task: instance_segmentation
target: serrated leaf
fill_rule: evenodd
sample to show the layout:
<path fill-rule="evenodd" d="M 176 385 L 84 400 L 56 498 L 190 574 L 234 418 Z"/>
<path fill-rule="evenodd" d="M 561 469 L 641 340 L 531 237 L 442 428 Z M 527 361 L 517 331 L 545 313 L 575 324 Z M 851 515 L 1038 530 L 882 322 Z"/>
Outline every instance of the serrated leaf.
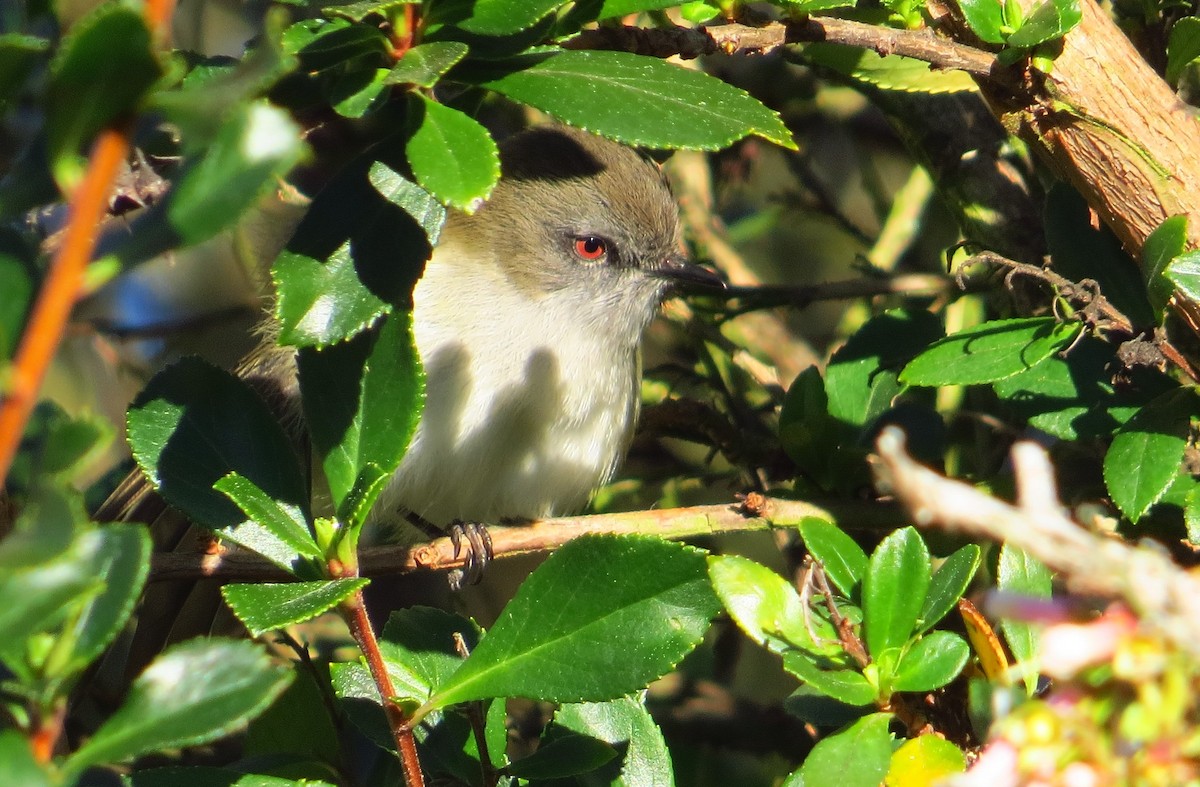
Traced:
<path fill-rule="evenodd" d="M 955 633 L 944 631 L 934 631 L 915 642 L 904 652 L 896 666 L 891 685 L 892 691 L 909 692 L 927 692 L 943 687 L 956 678 L 965 666 L 970 655 L 970 649 L 966 642 Z"/>
<path fill-rule="evenodd" d="M 931 386 L 946 385 L 966 385 L 995 382 L 1031 369 L 1070 343 L 1082 329 L 1081 323 L 1059 323 L 1051 316 L 990 321 L 959 332 L 935 342 L 908 364 L 900 374 L 900 382 L 909 385 Z"/>
<path fill-rule="evenodd" d="M 494 36 L 511 35 L 532 26 L 557 7 L 565 4 L 566 0 L 476 0 L 470 6 L 470 15 L 456 22 L 462 29 L 479 35 Z"/>
<path fill-rule="evenodd" d="M 341 19 L 326 20 L 314 19 L 299 22 L 289 27 L 283 34 L 281 42 L 285 53 L 299 56 L 301 71 L 312 73 L 377 60 L 381 65 L 388 50 L 388 41 L 377 25 L 354 23 Z"/>
<path fill-rule="evenodd" d="M 1017 30 L 1008 37 L 1006 42 L 1009 47 L 1029 48 L 1062 37 L 1079 24 L 1082 19 L 1082 11 L 1079 0 L 1043 0 L 1028 16 Z"/>
<path fill-rule="evenodd" d="M 406 84 L 429 88 L 433 87 L 447 71 L 463 59 L 469 51 L 468 45 L 455 41 L 435 41 L 421 44 L 406 51 L 399 61 L 395 64 L 385 78 L 385 84 Z"/>
<path fill-rule="evenodd" d="M 720 605 L 709 586 L 704 553 L 692 548 L 647 537 L 631 536 L 584 536 L 562 547 L 529 577 L 466 662 L 426 705 L 426 710 L 486 697 L 518 696 L 562 702 L 596 701 L 616 698 L 642 688 L 665 673 L 697 644 Z M 546 606 L 546 599 L 555 599 L 552 608 Z"/>
<path fill-rule="evenodd" d="M 47 145 L 52 168 L 61 188 L 68 191 L 83 175 L 83 165 L 79 156 L 82 149 L 101 129 L 132 110 L 160 76 L 160 66 L 152 50 L 150 33 L 140 13 L 135 9 L 117 4 L 102 4 L 94 12 L 73 24 L 52 64 L 47 90 Z"/>
<path fill-rule="evenodd" d="M 499 152 L 488 130 L 465 114 L 425 97 L 413 98 L 415 112 L 419 112 L 420 124 L 407 143 L 406 154 L 414 175 L 421 185 L 445 203 L 472 212 L 492 191 L 500 175 Z"/>
<path fill-rule="evenodd" d="M 978 91 L 978 87 L 972 78 L 963 71 L 947 69 L 932 69 L 927 62 L 898 55 L 882 56 L 871 50 L 845 45 L 823 42 L 804 44 L 803 51 L 805 59 L 872 86 L 885 90 L 913 93 L 937 94 Z M 849 4 L 833 0 L 828 7 L 841 7 Z"/>
<path fill-rule="evenodd" d="M 392 613 L 380 636 L 380 650 L 399 697 L 423 702 L 462 665 L 463 659 L 456 647 L 456 636 L 460 638 L 468 653 L 473 651 L 478 643 L 481 632 L 477 624 L 467 619 L 439 609 L 417 606 Z"/>
<path fill-rule="evenodd" d="M 858 587 L 868 567 L 868 557 L 858 544 L 833 523 L 815 518 L 807 518 L 800 523 L 798 528 L 806 549 L 813 558 L 821 562 L 830 581 L 847 599 L 853 599 L 857 594 Z"/>
<path fill-rule="evenodd" d="M 1174 291 L 1174 286 L 1164 275 L 1170 262 L 1186 251 L 1188 217 L 1184 214 L 1178 214 L 1167 219 L 1148 236 L 1142 249 L 1142 266 L 1147 282 L 1147 294 L 1155 314 L 1162 315 L 1169 299 Z"/>
<path fill-rule="evenodd" d="M 1104 479 L 1110 497 L 1123 514 L 1135 524 L 1162 496 L 1174 480 L 1186 449 L 1191 418 L 1197 411 L 1197 400 L 1190 390 L 1182 389 L 1163 394 L 1145 406 L 1118 431 L 1104 457 Z"/>
<path fill-rule="evenodd" d="M 236 537 L 235 526 L 243 526 L 241 538 L 252 538 L 257 527 L 224 495 L 213 488 L 218 480 L 235 471 L 274 499 L 305 509 L 308 503 L 305 481 L 291 444 L 267 406 L 239 379 L 197 358 L 185 358 L 158 373 L 135 399 L 127 414 L 128 438 L 135 460 L 166 500 L 201 524 Z"/>
<path fill-rule="evenodd" d="M 1006 544 L 1001 549 L 997 569 L 997 586 L 1002 592 L 1042 599 L 1050 598 L 1052 587 L 1052 574 L 1046 566 L 1022 550 Z M 999 626 L 1022 673 L 1028 694 L 1032 696 L 1037 687 L 1038 673 L 1038 642 L 1037 629 L 1032 623 L 1004 618 Z"/>
<path fill-rule="evenodd" d="M 815 690 L 851 706 L 865 706 L 875 702 L 877 693 L 876 688 L 856 669 L 850 666 L 848 658 L 838 662 L 825 659 L 820 661 L 809 655 L 796 650 L 783 654 L 783 663 L 784 669 Z"/>
<path fill-rule="evenodd" d="M 1200 251 L 1184 252 L 1169 262 L 1165 271 L 1166 278 L 1189 300 L 1195 303 L 1200 303 Z"/>
<path fill-rule="evenodd" d="M 910 526 L 893 532 L 881 542 L 870 557 L 862 588 L 865 642 L 873 660 L 878 660 L 886 651 L 900 648 L 912 636 L 930 584 L 929 552 L 917 531 Z"/>
<path fill-rule="evenodd" d="M 129 776 L 131 787 L 337 787 L 329 782 L 306 778 L 299 781 L 288 778 L 249 773 L 229 768 L 221 768 L 205 766 L 172 766 L 136 771 Z"/>
<path fill-rule="evenodd" d="M 619 752 L 608 743 L 586 735 L 565 733 L 543 742 L 534 753 L 510 763 L 506 773 L 517 778 L 533 780 L 565 778 L 588 773 L 615 759 Z"/>
<path fill-rule="evenodd" d="M 924 633 L 934 626 L 954 608 L 969 586 L 980 564 L 981 554 L 979 547 L 973 544 L 967 544 L 948 557 L 932 575 L 927 595 L 919 617 L 918 633 Z"/>
<path fill-rule="evenodd" d="M 253 636 L 259 636 L 267 632 L 309 620 L 329 610 L 369 584 L 369 578 L 346 578 L 342 579 L 289 583 L 232 584 L 221 587 L 222 596 Z"/>
<path fill-rule="evenodd" d="M 335 112 L 343 117 L 355 119 L 363 117 L 375 104 L 388 88 L 387 78 L 390 72 L 385 68 L 362 68 L 338 76 L 332 79 L 326 87 L 326 93 Z"/>
<path fill-rule="evenodd" d="M 1177 84 L 1184 69 L 1200 57 L 1200 18 L 1193 16 L 1186 16 L 1176 21 L 1171 28 L 1167 48 L 1167 62 L 1165 80 L 1173 86 Z"/>
<path fill-rule="evenodd" d="M 191 640 L 166 650 L 134 681 L 126 701 L 64 765 L 65 773 L 74 776 L 93 765 L 122 762 L 142 754 L 168 748 L 196 745 L 220 738 L 241 727 L 261 711 L 286 688 L 292 676 L 288 670 L 275 665 L 260 647 L 248 641 L 212 640 Z"/>
<path fill-rule="evenodd" d="M 969 28 L 984 42 L 994 44 L 1001 44 L 1005 42 L 1003 3 L 998 0 L 960 0 L 959 5 Z"/>
<path fill-rule="evenodd" d="M 708 557 L 708 565 L 712 586 L 725 608 L 739 627 L 751 640 L 777 653 L 782 653 L 794 647 L 810 650 L 815 649 L 816 644 L 805 628 L 806 611 L 798 593 L 792 585 L 770 569 L 744 557 L 733 555 L 721 555 Z"/>
<path fill-rule="evenodd" d="M 632 698 L 626 697 L 602 703 L 564 704 L 555 712 L 554 724 L 606 742 L 621 749 L 621 756 L 603 768 L 595 775 L 610 787 L 641 787 L 645 785 L 672 787 L 674 780 L 671 758 L 662 733 L 643 704 Z"/>
<path fill-rule="evenodd" d="M 702 72 L 682 69 L 654 58 L 612 51 L 569 51 L 550 55 L 530 55 L 503 62 L 501 75 L 480 74 L 475 80 L 478 84 L 541 110 L 569 124 L 629 144 L 660 148 L 719 149 L 751 133 L 790 149 L 796 149 L 790 134 L 778 115 L 741 90 Z"/>
<path fill-rule="evenodd" d="M 907 740 L 892 754 L 886 781 L 888 787 L 929 787 L 966 770 L 966 759 L 962 750 L 952 742 L 933 734 L 926 734 Z"/>
<path fill-rule="evenodd" d="M 70 635 L 74 640 L 68 672 L 80 672 L 101 654 L 123 629 L 134 609 L 149 575 L 151 544 L 147 529 L 139 525 L 113 523 L 97 530 L 99 542 L 87 565 L 90 574 L 104 579 L 104 589 L 88 600 L 81 613 L 74 621 Z"/>
<path fill-rule="evenodd" d="M 229 497 L 255 526 L 256 531 L 263 531 L 251 548 L 285 570 L 303 577 L 319 575 L 314 563 L 323 556 L 310 531 L 305 512 L 298 506 L 271 497 L 247 479 L 234 471 L 214 483 L 214 488 Z"/>
<path fill-rule="evenodd" d="M 632 14 L 672 7 L 679 4 L 679 0 L 604 0 L 596 18 L 600 20 L 626 16 Z"/>
<path fill-rule="evenodd" d="M 351 245 L 348 241 L 323 263 L 304 255 L 284 250 L 272 265 L 271 274 L 276 289 L 275 314 L 281 327 L 278 343 L 289 346 L 323 348 L 357 334 L 393 308 L 363 285 L 354 266 Z"/>
<path fill-rule="evenodd" d="M 351 340 L 319 351 L 305 347 L 299 355 L 299 376 L 304 409 L 314 448 L 318 450 L 340 520 L 352 527 L 362 523 L 384 483 L 399 464 L 419 420 L 424 394 L 424 376 L 413 340 L 411 312 L 390 314 L 378 332 L 362 333 Z"/>
<path fill-rule="evenodd" d="M 438 244 L 447 213 L 446 209 L 428 192 L 400 175 L 382 162 L 376 162 L 371 165 L 368 175 L 369 182 L 378 194 L 390 203 L 401 209 L 419 225 L 431 245 Z"/>
<path fill-rule="evenodd" d="M 888 729 L 892 714 L 876 713 L 864 717 L 851 725 L 819 741 L 806 758 L 801 768 L 784 782 L 784 787 L 819 787 L 836 784 L 845 787 L 875 787 L 882 783 L 887 772 L 891 755 L 891 738 Z"/>

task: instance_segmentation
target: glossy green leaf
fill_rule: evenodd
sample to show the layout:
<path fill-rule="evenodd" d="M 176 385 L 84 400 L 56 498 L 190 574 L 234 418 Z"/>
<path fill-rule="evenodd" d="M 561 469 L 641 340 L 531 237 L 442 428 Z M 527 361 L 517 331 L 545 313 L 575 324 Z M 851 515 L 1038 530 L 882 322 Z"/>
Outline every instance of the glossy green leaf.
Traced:
<path fill-rule="evenodd" d="M 340 5 L 325 6 L 321 10 L 322 14 L 333 17 L 339 17 L 356 22 L 362 22 L 367 16 L 374 15 L 382 16 L 386 19 L 392 18 L 392 12 L 407 4 L 415 4 L 419 0 L 361 0 L 357 2 L 352 2 Z"/>
<path fill-rule="evenodd" d="M 857 427 L 864 427 L 888 409 L 901 390 L 897 378 L 899 367 L 944 334 L 938 316 L 926 311 L 892 310 L 871 319 L 852 335 L 846 343 L 834 353 L 826 369 L 825 387 L 829 400 L 829 412 L 835 418 Z"/>
<path fill-rule="evenodd" d="M 406 153 L 414 175 L 421 185 L 445 203 L 470 212 L 477 208 L 493 189 L 500 175 L 499 152 L 488 130 L 466 114 L 423 96 L 412 100 L 419 109 L 420 123 L 407 144 Z"/>
<path fill-rule="evenodd" d="M 994 44 L 1003 44 L 1006 37 L 1004 29 L 1005 25 L 1003 10 L 1003 4 L 997 0 L 960 0 L 959 5 L 970 29 L 984 42 Z"/>
<path fill-rule="evenodd" d="M 912 93 L 934 94 L 978 91 L 978 87 L 972 78 L 963 71 L 932 68 L 927 62 L 899 55 L 882 56 L 869 49 L 826 42 L 805 43 L 802 50 L 805 60 L 836 71 L 858 82 L 885 90 Z M 849 6 L 854 4 L 838 0 L 816 0 L 800 4 L 809 13 L 816 10 Z"/>
<path fill-rule="evenodd" d="M 0 38 L 0 111 L 5 111 L 10 103 L 33 72 L 37 62 L 49 49 L 49 42 L 43 38 L 16 33 L 1 33 Z"/>
<path fill-rule="evenodd" d="M 553 10 L 564 4 L 567 0 L 476 0 L 470 6 L 469 15 L 457 22 L 462 29 L 475 34 L 491 36 L 501 36 L 513 34 L 532 26 Z"/>
<path fill-rule="evenodd" d="M 306 778 L 300 781 L 289 778 L 242 772 L 238 770 L 205 766 L 172 766 L 135 771 L 130 777 L 131 787 L 336 787 L 331 782 Z"/>
<path fill-rule="evenodd" d="M 289 27 L 282 35 L 282 46 L 285 53 L 299 57 L 301 70 L 310 73 L 319 72 L 377 59 L 381 66 L 388 49 L 387 38 L 377 25 L 352 23 L 342 19 L 327 20 L 311 19 L 299 22 Z"/>
<path fill-rule="evenodd" d="M 323 557 L 310 531 L 305 512 L 299 506 L 275 499 L 236 472 L 232 472 L 214 483 L 214 488 L 223 493 L 240 508 L 250 522 L 254 523 L 257 536 L 251 548 L 285 570 L 303 577 L 319 575 L 311 562 Z M 252 537 L 251 532 L 247 530 L 245 536 Z"/>
<path fill-rule="evenodd" d="M 927 595 L 919 617 L 918 633 L 924 633 L 934 626 L 954 608 L 969 586 L 980 564 L 981 554 L 979 547 L 973 544 L 967 544 L 946 558 L 932 575 Z"/>
<path fill-rule="evenodd" d="M 433 87 L 447 71 L 463 59 L 470 49 L 466 44 L 455 41 L 433 41 L 416 46 L 406 51 L 399 61 L 394 65 L 384 80 L 386 84 L 406 84 L 429 88 Z"/>
<path fill-rule="evenodd" d="M 286 688 L 292 677 L 289 671 L 274 664 L 262 648 L 248 641 L 211 639 L 189 641 L 166 650 L 134 681 L 126 701 L 64 765 L 66 774 L 77 775 L 94 764 L 121 762 L 145 753 L 167 748 L 196 745 L 220 738 L 244 726 Z"/>
<path fill-rule="evenodd" d="M 294 679 L 284 692 L 260 715 L 251 721 L 244 737 L 243 756 L 247 761 L 255 758 L 285 755 L 293 757 L 310 766 L 308 773 L 320 773 L 319 768 L 326 768 L 331 777 L 341 755 L 341 743 L 338 726 L 334 720 L 327 672 L 319 666 L 296 666 Z"/>
<path fill-rule="evenodd" d="M 470 620 L 435 608 L 417 606 L 392 613 L 380 636 L 380 649 L 398 696 L 423 702 L 430 697 L 435 689 L 447 681 L 462 664 L 464 659 L 455 646 L 456 638 L 460 638 L 468 653 L 473 652 L 479 641 L 481 632 L 477 624 Z"/>
<path fill-rule="evenodd" d="M 102 128 L 131 112 L 160 75 L 160 66 L 152 50 L 150 34 L 141 15 L 136 9 L 118 4 L 102 4 L 92 13 L 73 24 L 52 64 L 47 90 L 47 127 L 49 155 L 55 176 L 61 187 L 71 188 L 84 173 L 79 153 Z"/>
<path fill-rule="evenodd" d="M 97 530 L 99 542 L 95 551 L 89 558 L 87 569 L 91 575 L 103 578 L 104 589 L 88 600 L 81 613 L 73 622 L 70 635 L 74 642 L 67 672 L 80 672 L 101 654 L 124 628 L 140 597 L 148 576 L 150 567 L 151 542 L 147 529 L 140 525 L 113 523 Z"/>
<path fill-rule="evenodd" d="M 662 733 L 643 704 L 632 698 L 624 697 L 607 702 L 595 703 L 565 704 L 558 708 L 554 717 L 554 724 L 609 743 L 620 751 L 620 757 L 606 765 L 596 776 L 610 787 L 640 787 L 644 785 L 671 785 L 674 779 L 671 758 Z"/>
<path fill-rule="evenodd" d="M 1200 403 L 1189 389 L 1180 389 L 1163 394 L 1145 406 L 1116 433 L 1104 459 L 1104 477 L 1107 490 L 1115 505 L 1135 524 L 1162 496 L 1175 478 L 1186 449 L 1191 419 L 1200 409 Z"/>
<path fill-rule="evenodd" d="M 1059 323 L 1051 316 L 990 321 L 954 334 L 934 343 L 909 363 L 900 374 L 900 381 L 908 385 L 934 386 L 943 385 L 967 385 L 994 382 L 1020 373 L 1034 367 L 1068 345 L 1082 329 L 1081 323 Z"/>
<path fill-rule="evenodd" d="M 9 572 L 20 569 L 34 568 L 61 555 L 71 546 L 78 527 L 88 519 L 76 496 L 57 485 L 40 484 L 34 487 L 12 525 L 12 529 L 0 542 L 0 577 Z"/>
<path fill-rule="evenodd" d="M 375 191 L 389 203 L 403 210 L 422 230 L 431 245 L 438 242 L 447 214 L 446 209 L 428 192 L 400 175 L 382 162 L 374 162 L 368 173 L 368 179 Z"/>
<path fill-rule="evenodd" d="M 1061 181 L 1051 187 L 1046 197 L 1044 220 L 1047 245 L 1053 259 L 1053 270 L 1075 283 L 1088 279 L 1098 283 L 1102 294 L 1138 328 L 1153 326 L 1156 321 L 1148 299 L 1143 274 L 1136 262 L 1124 250 L 1119 240 L 1106 226 L 1095 227 L 1090 207 L 1074 188 Z"/>
<path fill-rule="evenodd" d="M 285 250 L 275 261 L 271 271 L 277 294 L 275 312 L 281 326 L 279 343 L 290 346 L 322 348 L 350 337 L 366 328 L 381 316 L 390 312 L 391 307 L 364 286 L 357 274 L 352 256 L 351 245 L 347 242 L 322 263 L 307 256 Z"/>
<path fill-rule="evenodd" d="M 381 328 L 320 351 L 305 347 L 299 355 L 299 374 L 305 415 L 341 520 L 352 526 L 361 524 L 382 488 L 401 460 L 419 420 L 424 393 L 424 377 L 413 340 L 411 312 L 390 314 Z"/>
<path fill-rule="evenodd" d="M 826 785 L 838 785 L 842 787 L 879 787 L 888 770 L 891 753 L 891 737 L 888 730 L 891 714 L 875 713 L 864 717 L 848 727 L 821 740 L 813 748 L 798 771 L 784 782 L 784 787 L 822 787 Z"/>
<path fill-rule="evenodd" d="M 1191 251 L 1180 255 L 1168 263 L 1165 272 L 1166 278 L 1189 300 L 1193 302 L 1200 302 L 1200 251 Z"/>
<path fill-rule="evenodd" d="M 886 783 L 890 787 L 927 787 L 966 770 L 966 758 L 962 750 L 955 744 L 934 734 L 919 736 L 905 741 L 892 755 Z"/>
<path fill-rule="evenodd" d="M 551 739 L 544 741 L 533 754 L 512 762 L 507 770 L 509 774 L 520 779 L 538 780 L 543 779 L 560 779 L 588 773 L 615 759 L 619 753 L 611 744 L 586 735 L 574 734 L 560 734 Z"/>
<path fill-rule="evenodd" d="M 0 251 L 0 285 L 7 296 L 0 301 L 0 361 L 7 361 L 12 357 L 24 327 L 26 316 L 35 288 L 33 267 L 24 260 L 15 255 Z"/>
<path fill-rule="evenodd" d="M 708 567 L 713 589 L 732 618 L 749 638 L 779 654 L 794 647 L 812 650 L 817 645 L 806 629 L 806 610 L 796 590 L 790 583 L 773 571 L 747 558 L 734 555 L 708 556 Z"/>
<path fill-rule="evenodd" d="M 1008 46 L 1024 48 L 1031 47 L 1062 37 L 1079 24 L 1082 19 L 1082 10 L 1079 0 L 1043 0 L 1027 17 L 1018 29 L 1009 36 L 1006 42 Z"/>
<path fill-rule="evenodd" d="M 387 81 L 389 71 L 385 68 L 364 68 L 337 77 L 327 89 L 331 105 L 335 112 L 343 117 L 355 119 L 361 118 L 376 105 L 382 97 L 386 98 L 389 85 Z"/>
<path fill-rule="evenodd" d="M 1044 564 L 1021 550 L 1006 544 L 1001 548 L 997 570 L 997 588 L 1003 592 L 1040 599 L 1050 599 L 1052 587 L 1052 574 Z M 1018 620 L 1004 619 L 999 625 L 1023 675 L 1027 691 L 1031 697 L 1036 688 L 1038 677 L 1038 630 L 1033 624 Z"/>
<path fill-rule="evenodd" d="M 395 741 L 382 707 L 379 692 L 367 667 L 361 663 L 331 663 L 330 672 L 332 688 L 338 700 L 339 711 L 376 746 L 388 751 L 395 752 Z"/>
<path fill-rule="evenodd" d="M 779 425 L 780 442 L 790 458 L 796 463 L 798 471 L 826 488 L 832 488 L 836 480 L 829 458 L 838 445 L 840 437 L 840 427 L 828 414 L 828 400 L 820 370 L 814 365 L 803 370 L 792 383 L 786 394 L 780 414 Z"/>
<path fill-rule="evenodd" d="M 660 148 L 719 149 L 751 133 L 793 150 L 796 145 L 779 117 L 745 92 L 702 72 L 682 69 L 654 58 L 612 51 L 569 51 L 556 54 L 526 56 L 503 63 L 503 74 L 478 77 L 478 84 L 541 110 L 569 124 L 630 144 Z"/>
<path fill-rule="evenodd" d="M 927 547 L 915 529 L 908 527 L 890 533 L 871 554 L 862 589 L 865 639 L 868 651 L 875 661 L 887 651 L 900 648 L 913 634 L 927 595 L 930 582 L 930 557 Z"/>
<path fill-rule="evenodd" d="M 33 754 L 31 741 L 17 729 L 10 728 L 0 731 L 0 784 L 15 785 L 22 787 L 49 787 L 59 782 L 48 769 L 37 761 Z"/>
<path fill-rule="evenodd" d="M 1176 257 L 1184 253 L 1187 247 L 1187 231 L 1188 217 L 1183 213 L 1167 219 L 1148 236 L 1142 250 L 1142 266 L 1147 282 L 1147 293 L 1155 315 L 1162 315 L 1170 298 L 1174 291 L 1174 285 L 1164 275 L 1170 262 Z M 1200 19 L 1190 18 L 1200 24 Z"/>
<path fill-rule="evenodd" d="M 783 659 L 784 669 L 818 692 L 852 706 L 864 706 L 873 703 L 877 697 L 877 690 L 858 669 L 850 665 L 848 656 L 838 662 L 823 660 L 819 661 L 813 657 L 799 651 L 791 651 L 784 654 Z"/>
<path fill-rule="evenodd" d="M 815 518 L 807 518 L 799 524 L 799 532 L 807 550 L 812 557 L 821 562 L 830 581 L 846 598 L 854 598 L 868 566 L 868 557 L 855 541 L 833 523 Z"/>
<path fill-rule="evenodd" d="M 596 701 L 616 698 L 640 689 L 667 672 L 699 642 L 720 605 L 709 586 L 704 553 L 686 546 L 641 536 L 596 536 L 579 538 L 560 548 L 528 578 L 467 661 L 427 704 L 430 709 L 486 697 L 518 696 L 564 702 Z M 546 608 L 544 599 L 556 598 L 553 608 Z"/>
<path fill-rule="evenodd" d="M 1193 16 L 1184 16 L 1172 25 L 1167 46 L 1167 64 L 1165 77 L 1168 83 L 1173 86 L 1177 84 L 1184 69 L 1200 57 L 1200 18 Z"/>
<path fill-rule="evenodd" d="M 225 585 L 221 590 L 224 599 L 254 637 L 267 632 L 309 620 L 329 610 L 369 584 L 369 578 L 347 578 L 343 579 L 290 583 L 268 583 Z"/>
<path fill-rule="evenodd" d="M 602 5 L 597 15 L 597 19 L 606 19 L 625 16 L 646 11 L 658 10 L 679 5 L 678 0 L 604 0 Z"/>
<path fill-rule="evenodd" d="M 272 498 L 296 506 L 307 507 L 306 485 L 290 442 L 264 403 L 241 380 L 199 359 L 187 357 L 159 372 L 135 399 L 127 415 L 128 438 L 135 460 L 166 500 L 206 527 L 227 530 L 247 522 L 245 515 L 226 496 L 212 488 L 217 481 L 235 470 Z"/>
<path fill-rule="evenodd" d="M 958 676 L 968 661 L 971 652 L 967 642 L 958 635 L 947 631 L 934 631 L 915 642 L 904 652 L 894 671 L 891 687 L 894 691 L 909 692 L 928 692 L 945 686 Z"/>

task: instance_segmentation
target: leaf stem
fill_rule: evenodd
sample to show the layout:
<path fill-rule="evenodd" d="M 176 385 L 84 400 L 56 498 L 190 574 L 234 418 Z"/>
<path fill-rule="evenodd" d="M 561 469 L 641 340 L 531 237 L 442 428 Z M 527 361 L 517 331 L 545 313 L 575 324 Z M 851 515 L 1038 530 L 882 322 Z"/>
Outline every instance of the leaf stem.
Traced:
<path fill-rule="evenodd" d="M 395 740 L 407 787 L 424 787 L 424 778 L 420 764 L 410 720 L 393 700 L 396 692 L 386 668 L 374 631 L 367 614 L 362 591 L 360 590 L 339 606 L 339 608 L 356 642 L 363 653 L 374 681 L 381 696 L 382 705 Z"/>

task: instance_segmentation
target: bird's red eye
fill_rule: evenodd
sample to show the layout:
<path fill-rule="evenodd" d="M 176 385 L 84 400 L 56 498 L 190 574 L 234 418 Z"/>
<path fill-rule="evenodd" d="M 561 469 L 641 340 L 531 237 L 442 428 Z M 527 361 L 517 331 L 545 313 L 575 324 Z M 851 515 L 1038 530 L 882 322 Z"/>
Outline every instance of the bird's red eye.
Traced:
<path fill-rule="evenodd" d="M 594 236 L 583 236 L 574 239 L 574 251 L 578 257 L 586 261 L 595 261 L 600 259 L 606 255 L 608 250 L 606 242 L 602 239 Z"/>

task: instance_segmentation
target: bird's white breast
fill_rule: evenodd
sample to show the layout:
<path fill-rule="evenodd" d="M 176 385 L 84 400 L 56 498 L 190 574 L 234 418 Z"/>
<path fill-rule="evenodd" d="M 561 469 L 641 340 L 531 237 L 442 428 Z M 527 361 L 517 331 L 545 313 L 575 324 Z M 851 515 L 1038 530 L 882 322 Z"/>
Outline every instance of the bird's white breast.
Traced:
<path fill-rule="evenodd" d="M 610 478 L 625 449 L 636 415 L 640 371 L 637 347 L 642 325 L 632 329 L 614 324 L 597 331 L 595 319 L 581 319 L 572 302 L 553 293 L 526 293 L 494 267 L 450 265 L 444 261 L 456 251 L 440 246 L 414 292 L 415 339 L 428 377 L 425 410 L 409 450 L 380 503 L 384 510 L 407 509 L 440 526 L 456 520 L 494 522 L 506 519 L 529 519 L 574 512 L 585 505 L 591 493 Z"/>

